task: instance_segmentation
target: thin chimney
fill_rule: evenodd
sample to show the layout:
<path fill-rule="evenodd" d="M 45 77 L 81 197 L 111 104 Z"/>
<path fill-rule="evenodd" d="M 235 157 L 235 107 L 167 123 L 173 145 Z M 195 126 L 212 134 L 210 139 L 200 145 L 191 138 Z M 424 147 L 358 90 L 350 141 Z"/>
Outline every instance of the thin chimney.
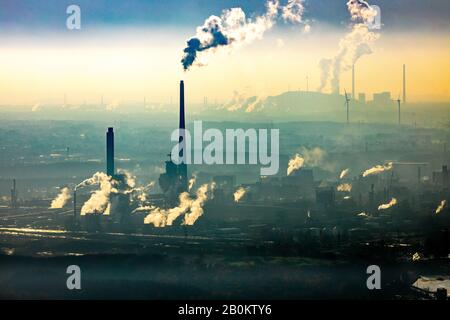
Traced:
<path fill-rule="evenodd" d="M 114 176 L 115 174 L 114 161 L 114 135 L 113 128 L 109 127 L 107 132 L 106 135 L 106 145 L 107 143 L 106 150 L 107 166 L 106 170 L 108 176 Z"/>
<path fill-rule="evenodd" d="M 179 126 L 180 132 L 179 141 L 182 147 L 182 150 L 179 155 L 182 159 L 185 158 L 183 152 L 187 151 L 186 150 L 185 135 L 184 131 L 185 129 L 185 105 L 184 86 L 184 82 L 182 79 L 180 82 L 180 113 Z M 179 175 L 181 179 L 182 190 L 187 190 L 187 164 L 182 162 L 179 166 Z"/>

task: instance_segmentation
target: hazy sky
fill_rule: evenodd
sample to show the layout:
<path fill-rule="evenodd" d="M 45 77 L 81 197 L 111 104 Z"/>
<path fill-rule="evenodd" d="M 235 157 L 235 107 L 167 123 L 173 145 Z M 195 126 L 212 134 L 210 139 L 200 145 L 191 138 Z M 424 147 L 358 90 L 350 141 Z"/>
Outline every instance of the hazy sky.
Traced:
<path fill-rule="evenodd" d="M 65 93 L 69 103 L 99 102 L 102 93 L 106 102 L 116 101 L 123 102 L 141 101 L 166 102 L 177 97 L 177 83 L 182 77 L 186 81 L 188 101 L 201 102 L 206 95 L 210 100 L 226 101 L 236 91 L 252 95 L 274 95 L 290 89 L 305 89 L 308 75 L 310 91 L 318 87 L 320 78 L 319 61 L 323 58 L 331 57 L 337 52 L 340 39 L 348 32 L 349 18 L 345 0 L 306 0 L 304 17 L 311 26 L 311 31 L 305 34 L 303 24 L 286 24 L 281 20 L 260 39 L 227 53 L 219 53 L 207 56 L 207 65 L 183 72 L 180 62 L 187 39 L 195 35 L 196 27 L 211 15 L 220 15 L 223 9 L 240 6 L 250 18 L 265 12 L 265 1 L 247 0 L 242 1 L 174 0 L 157 1 L 147 0 L 122 1 L 108 0 L 62 1 L 0 0 L 0 105 L 12 104 L 62 103 Z M 379 39 L 374 42 L 373 54 L 362 57 L 357 63 L 357 92 L 391 91 L 395 98 L 401 91 L 401 67 L 406 62 L 408 69 L 408 101 L 450 101 L 450 33 L 450 0 L 386 0 L 369 2 L 381 7 L 382 28 Z M 70 31 L 66 29 L 66 6 L 77 3 L 81 8 L 81 30 Z M 343 72 L 341 79 L 340 89 L 351 89 L 350 72 Z"/>

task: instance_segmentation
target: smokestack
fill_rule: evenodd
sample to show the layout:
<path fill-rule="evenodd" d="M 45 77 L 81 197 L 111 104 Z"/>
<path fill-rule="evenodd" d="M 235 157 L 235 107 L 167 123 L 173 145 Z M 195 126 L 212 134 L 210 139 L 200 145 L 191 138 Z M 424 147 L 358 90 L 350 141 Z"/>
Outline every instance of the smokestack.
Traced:
<path fill-rule="evenodd" d="M 184 90 L 184 82 L 182 79 L 180 82 L 180 109 L 179 128 L 181 129 L 185 129 L 185 109 Z"/>
<path fill-rule="evenodd" d="M 76 190 L 74 190 L 73 195 L 73 209 L 74 219 L 78 218 L 77 217 L 76 202 L 77 204 L 76 199 Z"/>
<path fill-rule="evenodd" d="M 17 180 L 13 179 L 13 185 L 11 191 L 11 208 L 15 209 L 16 207 L 17 209 L 17 194 L 16 185 L 16 181 Z"/>
<path fill-rule="evenodd" d="M 355 100 L 356 100 L 355 85 L 355 66 L 353 63 L 352 68 L 352 99 Z"/>
<path fill-rule="evenodd" d="M 403 64 L 403 103 L 406 104 L 406 66 L 407 65 Z"/>
<path fill-rule="evenodd" d="M 180 157 L 184 157 L 183 152 L 185 152 L 185 148 L 186 148 L 184 132 L 185 126 L 185 105 L 184 86 L 184 82 L 182 79 L 180 82 L 180 106 L 179 125 L 180 133 L 179 142 L 182 142 L 182 147 L 183 151 L 180 151 Z M 187 191 L 187 164 L 182 162 L 179 166 L 179 173 L 181 180 L 182 189 Z"/>
<path fill-rule="evenodd" d="M 107 166 L 106 171 L 108 176 L 113 176 L 115 175 L 114 162 L 114 135 L 113 128 L 109 127 L 107 132 L 106 135 L 106 141 L 107 145 L 106 150 L 106 154 Z"/>

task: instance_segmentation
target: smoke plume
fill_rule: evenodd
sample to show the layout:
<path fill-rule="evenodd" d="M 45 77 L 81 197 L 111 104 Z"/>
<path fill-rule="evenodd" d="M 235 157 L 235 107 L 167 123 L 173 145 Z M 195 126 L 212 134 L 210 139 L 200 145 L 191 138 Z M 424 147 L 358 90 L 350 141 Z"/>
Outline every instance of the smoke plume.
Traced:
<path fill-rule="evenodd" d="M 67 202 L 67 201 L 71 199 L 71 196 L 70 191 L 68 187 L 63 187 L 60 192 L 55 199 L 52 200 L 50 207 L 52 209 L 63 208 Z"/>
<path fill-rule="evenodd" d="M 153 206 L 149 207 L 139 208 L 134 211 L 151 211 L 145 218 L 143 223 L 147 224 L 152 224 L 156 227 L 162 227 L 171 226 L 178 217 L 184 214 L 184 218 L 183 225 L 193 225 L 200 216 L 203 215 L 203 205 L 208 199 L 208 192 L 214 188 L 214 184 L 204 184 L 197 190 L 195 199 L 190 198 L 189 194 L 186 192 L 181 193 L 179 197 L 179 204 L 176 208 L 165 209 Z"/>
<path fill-rule="evenodd" d="M 198 218 L 203 215 L 203 205 L 208 198 L 207 191 L 208 193 L 209 185 L 207 184 L 203 184 L 197 191 L 196 196 L 197 196 L 195 200 L 191 202 L 190 210 L 189 212 L 185 214 L 183 224 L 186 225 L 194 225 Z"/>
<path fill-rule="evenodd" d="M 139 201 L 144 202 L 147 200 L 147 192 L 155 186 L 155 182 L 153 181 L 150 182 L 150 183 L 145 186 L 136 188 L 132 190 L 136 193 L 136 196 L 135 196 Z"/>
<path fill-rule="evenodd" d="M 364 212 L 362 212 L 358 214 L 358 216 L 366 218 L 370 216 L 366 213 Z"/>
<path fill-rule="evenodd" d="M 342 192 L 351 192 L 352 188 L 352 185 L 348 183 L 343 183 L 345 184 L 341 184 L 337 186 L 337 191 Z"/>
<path fill-rule="evenodd" d="M 90 197 L 83 205 L 81 209 L 80 215 L 84 215 L 92 213 L 97 213 L 108 214 L 107 209 L 110 203 L 109 204 L 110 193 L 118 193 L 118 190 L 116 188 L 116 181 L 109 176 L 102 172 L 96 172 L 92 177 L 85 180 L 76 186 L 76 189 L 87 186 L 94 185 L 99 185 L 99 189 L 93 192 Z"/>
<path fill-rule="evenodd" d="M 297 23 L 301 23 L 303 18 L 304 8 L 304 3 L 303 5 L 304 0 L 289 0 L 286 6 L 282 7 L 282 15 L 283 19 L 287 22 Z"/>
<path fill-rule="evenodd" d="M 302 147 L 300 151 L 305 161 L 305 164 L 312 167 L 321 167 L 325 165 L 326 151 L 318 147 L 312 148 L 313 149 L 308 149 L 304 147 Z"/>
<path fill-rule="evenodd" d="M 246 193 L 247 190 L 245 188 L 241 187 L 240 187 L 234 192 L 233 197 L 234 195 L 234 200 L 235 202 L 239 202 L 243 197 Z"/>
<path fill-rule="evenodd" d="M 304 10 L 303 4 L 304 0 L 288 0 L 286 6 L 280 7 L 279 0 L 267 0 L 265 13 L 252 19 L 247 17 L 244 11 L 240 8 L 232 8 L 223 11 L 220 17 L 213 15 L 206 19 L 202 26 L 197 27 L 196 35 L 188 40 L 181 63 L 185 71 L 194 65 L 205 65 L 205 62 L 198 62 L 198 56 L 200 53 L 213 52 L 220 50 L 232 50 L 242 45 L 248 44 L 258 39 L 262 39 L 265 32 L 273 27 L 281 10 L 284 21 L 296 23 L 301 23 Z"/>
<path fill-rule="evenodd" d="M 144 203 L 147 199 L 147 193 L 150 189 L 154 187 L 155 183 L 156 182 L 152 181 L 148 184 L 144 186 L 138 186 L 136 181 L 136 177 L 128 171 L 123 169 L 118 170 L 119 175 L 124 175 L 124 181 L 125 185 L 120 185 L 121 188 L 117 190 L 120 193 L 131 195 L 132 200 L 137 200 Z"/>
<path fill-rule="evenodd" d="M 396 198 L 392 198 L 390 202 L 386 204 L 383 204 L 379 205 L 378 210 L 384 210 L 390 208 L 395 205 L 397 204 L 397 200 Z"/>
<path fill-rule="evenodd" d="M 192 179 L 189 179 L 188 186 L 188 191 L 190 192 L 195 184 L 196 182 L 196 178 L 197 178 L 195 174 L 190 178 Z"/>
<path fill-rule="evenodd" d="M 107 179 L 108 176 L 105 173 L 101 172 L 96 172 L 93 176 L 87 179 L 86 179 L 80 183 L 75 187 L 75 190 L 96 184 L 99 184 L 101 180 L 106 179 Z"/>
<path fill-rule="evenodd" d="M 311 167 L 322 167 L 322 169 L 333 171 L 333 165 L 325 161 L 327 153 L 322 148 L 317 147 L 310 149 L 303 147 L 300 149 L 300 153 L 295 154 L 294 157 L 289 160 L 288 166 L 287 175 L 289 175 L 293 172 L 301 168 L 302 166 L 307 165 Z"/>
<path fill-rule="evenodd" d="M 446 205 L 446 200 L 442 200 L 438 207 L 436 208 L 435 213 L 438 214 L 443 210 Z"/>
<path fill-rule="evenodd" d="M 292 172 L 293 172 L 301 168 L 303 165 L 305 161 L 303 157 L 299 154 L 295 154 L 293 158 L 289 160 L 288 164 L 287 173 L 288 176 L 292 174 Z"/>
<path fill-rule="evenodd" d="M 347 7 L 353 22 L 351 29 L 340 41 L 338 51 L 333 58 L 322 59 L 319 63 L 319 67 L 321 71 L 321 83 L 318 90 L 321 91 L 329 84 L 334 94 L 339 92 L 340 75 L 344 72 L 350 70 L 352 67 L 361 57 L 372 53 L 372 48 L 373 42 L 379 38 L 379 34 L 369 30 L 368 25 L 372 23 L 377 13 L 368 3 L 362 0 L 348 0 Z"/>
<path fill-rule="evenodd" d="M 393 166 L 393 163 L 391 162 L 387 163 L 389 164 L 382 165 L 378 165 L 369 169 L 365 170 L 363 173 L 363 177 L 366 177 L 370 175 L 374 175 L 382 173 L 382 172 L 392 170 Z"/>
<path fill-rule="evenodd" d="M 349 169 L 348 167 L 347 169 L 345 169 L 341 172 L 340 176 L 340 180 L 341 179 L 345 178 L 348 174 L 350 170 Z"/>

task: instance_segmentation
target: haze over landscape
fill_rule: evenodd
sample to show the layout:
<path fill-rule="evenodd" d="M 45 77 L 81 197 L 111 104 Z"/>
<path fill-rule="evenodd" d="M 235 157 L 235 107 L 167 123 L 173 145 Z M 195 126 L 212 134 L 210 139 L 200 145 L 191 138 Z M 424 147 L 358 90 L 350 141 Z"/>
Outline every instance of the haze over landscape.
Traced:
<path fill-rule="evenodd" d="M 0 277 L 0 299 L 447 299 L 450 280 L 450 224 L 448 167 L 450 159 L 450 2 L 443 0 L 373 0 L 306 0 L 144 1 L 79 0 L 81 28 L 70 29 L 70 1 L 0 0 Z M 80 265 L 83 271 L 83 291 L 66 290 L 66 265 Z M 367 266 L 381 266 L 381 288 L 368 288 Z M 263 174 L 261 169 L 273 164 L 278 170 L 272 174 Z M 176 157 L 192 156 L 193 161 L 177 162 Z M 191 135 L 193 148 L 185 149 Z"/>

